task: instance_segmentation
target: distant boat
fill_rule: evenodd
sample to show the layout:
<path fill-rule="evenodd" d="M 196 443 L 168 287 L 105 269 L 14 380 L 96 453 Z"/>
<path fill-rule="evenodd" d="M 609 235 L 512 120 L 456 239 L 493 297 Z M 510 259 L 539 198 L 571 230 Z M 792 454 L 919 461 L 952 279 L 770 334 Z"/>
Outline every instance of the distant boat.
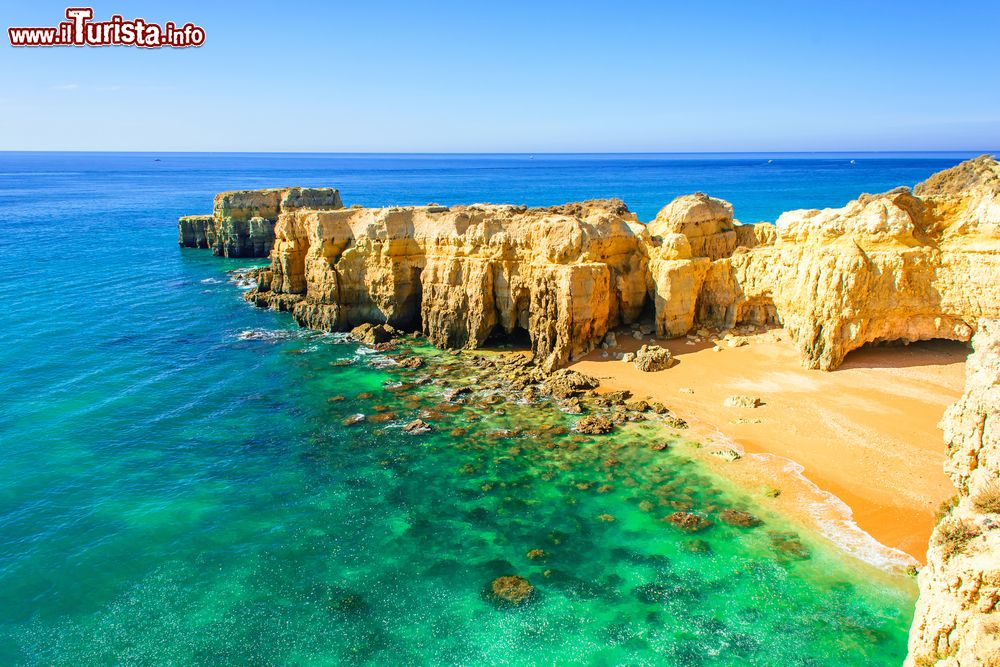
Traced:
<path fill-rule="evenodd" d="M 856 160 L 852 160 L 854 159 L 850 160 L 850 164 L 853 165 L 857 164 L 856 163 Z"/>
<path fill-rule="evenodd" d="M 769 159 L 767 163 L 767 164 L 771 164 L 775 161 L 773 159 Z"/>
<path fill-rule="evenodd" d="M 161 162 L 161 159 L 157 158 L 158 159 L 154 159 L 154 162 Z"/>

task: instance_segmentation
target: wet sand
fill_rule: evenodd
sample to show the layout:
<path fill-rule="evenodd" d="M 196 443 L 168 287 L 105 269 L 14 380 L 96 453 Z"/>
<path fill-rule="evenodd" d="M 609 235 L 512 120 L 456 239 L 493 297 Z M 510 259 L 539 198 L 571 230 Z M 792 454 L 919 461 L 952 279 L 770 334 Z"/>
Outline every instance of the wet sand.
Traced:
<path fill-rule="evenodd" d="M 849 506 L 842 514 L 885 546 L 905 552 L 922 563 L 938 506 L 956 492 L 941 468 L 946 454 L 938 422 L 947 406 L 960 396 L 964 382 L 964 360 L 970 349 L 956 343 L 929 341 L 902 347 L 863 349 L 849 354 L 842 367 L 832 373 L 803 369 L 796 349 L 782 330 L 747 336 L 748 345 L 714 351 L 710 340 L 692 344 L 686 339 L 655 342 L 669 348 L 679 362 L 665 371 L 645 373 L 613 357 L 614 353 L 633 351 L 653 337 L 638 342 L 627 331 L 618 335 L 619 346 L 604 359 L 599 349 L 570 367 L 602 379 L 602 390 L 630 389 L 637 398 L 651 397 L 664 403 L 691 423 L 691 436 L 713 443 L 729 443 L 748 454 L 765 453 L 775 457 L 751 456 L 727 465 L 742 484 L 778 484 L 783 493 L 781 505 L 797 502 L 812 506 L 819 490 L 831 493 Z M 759 397 L 764 404 L 756 408 L 723 407 L 724 400 L 733 394 Z M 797 463 L 808 483 L 798 479 L 798 467 L 788 461 Z M 769 458 L 770 474 L 759 464 Z M 810 498 L 800 497 L 808 485 Z M 779 469 L 786 479 L 773 475 Z M 758 465 L 744 465 L 754 459 Z"/>

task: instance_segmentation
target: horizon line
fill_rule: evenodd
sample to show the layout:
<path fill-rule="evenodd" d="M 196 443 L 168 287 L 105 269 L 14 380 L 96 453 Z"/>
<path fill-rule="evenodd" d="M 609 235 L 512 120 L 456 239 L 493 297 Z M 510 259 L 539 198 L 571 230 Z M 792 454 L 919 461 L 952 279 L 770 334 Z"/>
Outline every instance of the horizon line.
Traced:
<path fill-rule="evenodd" d="M 429 156 L 444 155 L 465 155 L 469 156 L 492 155 L 526 156 L 607 155 L 794 155 L 829 154 L 875 155 L 890 153 L 913 154 L 975 153 L 982 155 L 999 153 L 1000 149 L 936 149 L 930 150 L 908 149 L 852 150 L 847 149 L 827 150 L 752 150 L 730 151 L 719 150 L 709 151 L 504 151 L 278 151 L 228 150 L 157 150 L 151 149 L 129 150 L 0 149 L 0 154 L 24 153 L 77 154 L 161 154 L 169 155 L 198 154 L 271 155 L 357 155 L 364 156 L 397 155 Z"/>

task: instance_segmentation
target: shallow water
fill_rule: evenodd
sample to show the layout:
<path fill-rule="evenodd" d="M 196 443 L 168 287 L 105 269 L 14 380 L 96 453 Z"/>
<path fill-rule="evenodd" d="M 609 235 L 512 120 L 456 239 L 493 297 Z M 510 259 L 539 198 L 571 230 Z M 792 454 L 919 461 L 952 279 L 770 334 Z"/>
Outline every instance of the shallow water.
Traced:
<path fill-rule="evenodd" d="M 546 158 L 255 156 L 125 156 L 0 154 L 0 212 L 7 226 L 0 240 L 0 295 L 5 307 L 0 366 L 0 664 L 423 664 L 518 663 L 663 664 L 899 664 L 916 587 L 906 577 L 878 576 L 719 480 L 686 455 L 688 446 L 654 422 L 632 425 L 602 439 L 552 434 L 575 420 L 546 405 L 505 405 L 505 416 L 466 406 L 439 411 L 442 386 L 389 391 L 401 370 L 371 368 L 355 346 L 297 329 L 286 316 L 248 308 L 225 271 L 246 264 L 176 247 L 175 216 L 208 210 L 214 191 L 286 184 L 339 185 L 348 204 L 502 201 L 548 204 L 586 197 L 619 195 L 646 220 L 675 194 L 699 189 L 730 198 L 743 220 L 771 219 L 792 206 L 838 205 L 859 193 L 914 182 L 958 161 L 959 156 L 862 160 L 850 171 L 845 159 L 765 159 Z M 755 530 L 716 525 L 692 537 L 659 520 L 680 504 L 713 517 L 729 505 L 749 509 L 766 520 Z M 533 602 L 522 609 L 501 609 L 483 593 L 493 576 L 519 573 L 537 586 Z M 412 437 L 397 427 L 429 408 L 436 431 Z M 340 421 L 356 412 L 396 416 L 345 428 Z M 650 452 L 648 442 L 665 436 L 677 440 L 669 452 Z M 710 555 L 687 550 L 697 538 L 709 545 Z M 531 549 L 544 549 L 547 558 L 527 559 Z M 800 541 L 810 558 L 795 559 Z"/>

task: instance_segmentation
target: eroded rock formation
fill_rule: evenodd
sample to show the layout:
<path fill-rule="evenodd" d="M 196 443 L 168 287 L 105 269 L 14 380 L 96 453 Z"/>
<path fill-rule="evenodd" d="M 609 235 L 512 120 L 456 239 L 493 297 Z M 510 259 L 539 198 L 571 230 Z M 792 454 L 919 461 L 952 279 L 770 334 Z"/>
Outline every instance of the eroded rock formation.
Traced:
<path fill-rule="evenodd" d="M 848 352 L 867 343 L 889 341 L 909 342 L 934 338 L 968 341 L 980 317 L 1000 317 L 1000 165 L 990 157 L 981 157 L 936 175 L 911 192 L 904 187 L 879 195 L 865 195 L 839 209 L 789 211 L 778 218 L 776 240 L 713 263 L 699 297 L 699 321 L 726 327 L 742 321 L 783 323 L 800 348 L 807 367 L 829 370 L 838 366 Z"/>
<path fill-rule="evenodd" d="M 930 665 L 957 667 L 977 665 L 1000 665 L 1000 320 L 982 321 L 973 340 L 974 353 L 967 360 L 965 393 L 946 412 L 941 422 L 948 451 L 945 468 L 958 490 L 956 502 L 935 528 L 928 551 L 928 564 L 919 574 L 920 594 L 910 635 L 908 665 L 919 667 Z"/>
<path fill-rule="evenodd" d="M 681 336 L 700 324 L 725 330 L 742 324 L 783 325 L 800 349 L 805 366 L 827 370 L 837 367 L 848 352 L 869 343 L 940 338 L 968 341 L 981 317 L 1000 317 L 1000 164 L 986 155 L 940 173 L 915 188 L 863 196 L 839 209 L 790 211 L 775 224 L 740 225 L 728 203 L 701 193 L 676 198 L 645 226 L 618 200 L 593 201 L 548 208 L 485 205 L 344 209 L 335 190 L 290 189 L 219 194 L 214 215 L 181 218 L 180 243 L 210 247 L 227 256 L 260 256 L 269 246 L 266 223 L 275 220 L 271 267 L 258 273 L 258 287 L 247 295 L 257 305 L 290 311 L 302 325 L 327 330 L 348 330 L 362 323 L 386 323 L 401 329 L 421 331 L 440 347 L 479 347 L 493 334 L 526 333 L 538 364 L 549 371 L 596 347 L 610 330 L 650 313 L 659 337 Z"/>
<path fill-rule="evenodd" d="M 365 322 L 384 322 L 405 330 L 422 330 L 431 342 L 442 347 L 480 347 L 493 332 L 512 333 L 521 328 L 530 339 L 536 362 L 549 371 L 594 348 L 612 326 L 636 320 L 646 299 L 647 265 L 643 227 L 620 201 L 607 200 L 540 209 L 511 206 L 417 207 L 377 209 L 354 208 L 329 211 L 298 209 L 280 214 L 270 269 L 259 273 L 259 287 L 248 296 L 257 304 L 289 311 L 303 325 L 324 330 L 346 330 Z"/>
<path fill-rule="evenodd" d="M 211 248 L 216 255 L 228 257 L 268 257 L 274 244 L 274 226 L 282 212 L 289 212 L 298 208 L 321 209 L 338 209 L 343 207 L 338 190 L 329 188 L 295 188 L 231 191 L 219 193 L 215 198 L 213 215 L 181 216 L 178 225 L 178 243 L 184 247 Z"/>

